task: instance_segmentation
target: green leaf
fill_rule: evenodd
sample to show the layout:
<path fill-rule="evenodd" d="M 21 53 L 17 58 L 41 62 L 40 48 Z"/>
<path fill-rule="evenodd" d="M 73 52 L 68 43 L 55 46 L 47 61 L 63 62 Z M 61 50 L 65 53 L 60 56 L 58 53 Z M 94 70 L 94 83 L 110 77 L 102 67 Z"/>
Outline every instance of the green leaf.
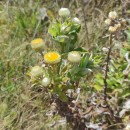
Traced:
<path fill-rule="evenodd" d="M 80 68 L 77 66 L 75 66 L 71 69 L 70 73 L 72 73 L 70 74 L 74 76 L 75 75 L 79 72 Z"/>
<path fill-rule="evenodd" d="M 127 35 L 127 39 L 130 44 L 130 30 L 126 30 L 125 32 Z"/>
<path fill-rule="evenodd" d="M 66 95 L 66 94 L 61 92 L 59 95 L 59 99 L 64 102 L 67 102 L 68 100 L 67 96 Z"/>
<path fill-rule="evenodd" d="M 129 96 L 130 96 L 130 92 L 128 93 L 123 94 L 123 98 L 125 98 Z"/>
<path fill-rule="evenodd" d="M 70 33 L 74 32 L 79 33 L 80 29 L 81 29 L 81 25 L 79 24 L 73 24 L 71 28 L 71 30 L 74 30 L 70 32 Z"/>
<path fill-rule="evenodd" d="M 99 85 L 94 85 L 94 88 L 98 91 L 102 91 L 103 89 L 103 87 Z"/>
<path fill-rule="evenodd" d="M 61 43 L 65 43 L 69 41 L 69 37 L 65 35 L 60 35 L 62 36 L 58 36 L 54 39 L 58 42 Z"/>
<path fill-rule="evenodd" d="M 80 70 L 78 74 L 78 75 L 82 76 L 82 77 L 91 72 L 92 72 L 92 70 L 87 68 L 80 68 Z"/>
<path fill-rule="evenodd" d="M 75 32 L 74 34 L 70 34 L 69 36 L 71 40 L 71 44 L 73 44 L 74 45 L 77 41 L 78 36 L 77 35 Z"/>
<path fill-rule="evenodd" d="M 80 62 L 80 63 L 79 67 L 82 68 L 86 68 L 88 61 L 88 56 L 84 55 Z"/>
<path fill-rule="evenodd" d="M 49 28 L 49 33 L 52 35 L 50 36 L 57 37 L 55 36 L 59 35 L 60 31 L 60 24 L 58 23 L 55 23 L 51 24 Z"/>
<path fill-rule="evenodd" d="M 84 55 L 80 62 L 80 63 L 79 67 L 82 68 L 87 68 L 91 69 L 94 68 L 94 65 L 92 60 L 90 60 L 88 55 Z"/>
<path fill-rule="evenodd" d="M 77 47 L 79 48 L 75 48 L 73 51 L 86 52 L 87 52 L 85 48 L 81 47 Z"/>
<path fill-rule="evenodd" d="M 61 26 L 61 33 L 64 34 L 68 34 L 71 30 L 71 23 L 69 22 L 70 23 L 64 22 Z"/>

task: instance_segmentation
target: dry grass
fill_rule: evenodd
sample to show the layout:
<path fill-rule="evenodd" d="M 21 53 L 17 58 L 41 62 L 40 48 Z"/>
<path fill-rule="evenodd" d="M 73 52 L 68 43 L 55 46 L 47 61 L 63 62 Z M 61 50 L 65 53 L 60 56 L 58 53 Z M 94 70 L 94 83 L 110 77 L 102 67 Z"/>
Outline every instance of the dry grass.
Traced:
<path fill-rule="evenodd" d="M 42 92 L 42 88 L 34 87 L 31 86 L 27 77 L 26 73 L 29 67 L 33 65 L 37 62 L 36 58 L 36 54 L 31 50 L 29 44 L 31 40 L 35 37 L 48 37 L 47 28 L 48 22 L 44 21 L 38 21 L 37 17 L 40 7 L 46 7 L 48 10 L 48 14 L 50 18 L 57 17 L 57 11 L 61 6 L 68 7 L 72 11 L 72 15 L 75 15 L 81 18 L 83 23 L 83 27 L 79 41 L 79 43 L 89 48 L 96 47 L 98 46 L 100 50 L 99 44 L 103 44 L 103 40 L 99 39 L 102 35 L 104 26 L 103 28 L 102 24 L 104 20 L 104 17 L 108 11 L 112 9 L 113 2 L 105 3 L 97 3 L 93 0 L 91 0 L 89 4 L 87 2 L 84 8 L 85 8 L 85 12 L 86 16 L 83 15 L 82 9 L 83 7 L 80 0 L 73 0 L 69 2 L 69 0 L 61 2 L 61 0 L 57 0 L 52 1 L 46 0 L 46 2 L 40 0 L 36 0 L 34 3 L 33 0 L 26 1 L 26 0 L 19 1 L 19 0 L 4 0 L 0 2 L 0 130 L 34 130 L 55 129 L 48 126 L 48 124 L 52 124 L 58 121 L 61 117 L 53 117 L 53 118 L 46 116 L 46 112 L 50 110 L 48 102 L 50 101 L 47 94 Z M 89 43 L 86 43 L 86 37 L 84 25 L 84 16 L 87 21 L 88 31 L 90 36 L 89 39 L 90 39 Z M 54 128 L 61 130 L 65 129 L 69 129 L 65 124 L 64 128 L 62 127 Z M 50 38 L 45 40 L 50 41 Z M 108 4 L 111 8 L 109 10 Z"/>

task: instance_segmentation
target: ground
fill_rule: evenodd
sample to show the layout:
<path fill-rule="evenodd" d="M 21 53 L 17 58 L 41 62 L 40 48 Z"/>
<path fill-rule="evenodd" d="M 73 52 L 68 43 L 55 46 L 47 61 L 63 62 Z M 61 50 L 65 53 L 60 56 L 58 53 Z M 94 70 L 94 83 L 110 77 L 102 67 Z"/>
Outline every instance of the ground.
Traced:
<path fill-rule="evenodd" d="M 38 37 L 45 39 L 46 43 L 50 42 L 51 38 L 47 31 L 49 24 L 53 19 L 58 17 L 57 13 L 60 7 L 66 7 L 70 9 L 72 16 L 76 16 L 80 18 L 82 23 L 82 27 L 81 32 L 79 35 L 79 44 L 84 47 L 90 52 L 94 51 L 97 55 L 97 62 L 102 65 L 100 62 L 101 59 L 105 58 L 105 56 L 100 57 L 99 51 L 103 49 L 104 43 L 106 47 L 106 41 L 103 37 L 106 31 L 104 25 L 104 21 L 109 11 L 114 10 L 119 11 L 119 15 L 122 15 L 122 6 L 120 1 L 116 1 L 90 0 L 86 0 L 82 1 L 78 0 L 40 0 L 27 0 L 29 1 L 23 0 L 22 1 L 16 0 L 1 0 L 0 3 L 0 130 L 34 130 L 55 129 L 70 129 L 68 125 L 59 126 L 55 128 L 55 124 L 64 124 L 64 119 L 59 116 L 52 117 L 47 115 L 50 111 L 49 96 L 45 93 L 43 93 L 41 88 L 33 87 L 30 83 L 27 74 L 29 68 L 34 65 L 39 61 L 37 54 L 31 49 L 30 43 L 33 39 Z M 85 91 L 82 96 L 86 101 L 86 91 L 91 91 L 91 89 L 84 87 Z M 43 14 L 40 13 L 41 9 L 43 9 Z M 113 52 L 115 56 L 119 54 Z M 88 83 L 88 87 L 92 82 Z M 97 77 L 101 77 L 98 74 Z M 123 64 L 126 66 L 126 63 Z"/>

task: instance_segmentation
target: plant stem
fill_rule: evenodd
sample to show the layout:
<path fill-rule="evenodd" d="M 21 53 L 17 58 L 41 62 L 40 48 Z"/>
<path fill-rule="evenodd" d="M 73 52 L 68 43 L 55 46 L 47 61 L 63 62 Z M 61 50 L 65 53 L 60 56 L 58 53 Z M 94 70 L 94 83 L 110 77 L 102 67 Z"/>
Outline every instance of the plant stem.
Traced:
<path fill-rule="evenodd" d="M 88 29 L 85 17 L 85 9 L 83 0 L 81 0 L 82 9 L 83 15 L 85 25 L 86 35 L 87 43 L 89 46 L 89 37 L 88 34 L 89 36 Z"/>
<path fill-rule="evenodd" d="M 107 99 L 107 89 L 108 85 L 107 81 L 109 69 L 109 65 L 111 52 L 112 46 L 111 47 L 112 43 L 112 34 L 110 34 L 109 41 L 109 45 L 110 45 L 107 55 L 106 64 L 105 69 L 104 82 L 104 99 L 105 103 Z"/>
<path fill-rule="evenodd" d="M 107 105 L 106 106 L 110 111 L 111 115 L 116 122 L 117 119 L 114 115 L 114 113 L 110 106 L 109 105 L 107 101 L 107 97 L 108 97 L 107 93 L 108 83 L 107 83 L 109 68 L 110 59 L 111 51 L 113 46 L 112 45 L 112 32 L 109 37 L 109 49 L 107 55 L 106 64 L 105 68 L 104 81 L 104 101 L 106 102 L 103 102 Z"/>

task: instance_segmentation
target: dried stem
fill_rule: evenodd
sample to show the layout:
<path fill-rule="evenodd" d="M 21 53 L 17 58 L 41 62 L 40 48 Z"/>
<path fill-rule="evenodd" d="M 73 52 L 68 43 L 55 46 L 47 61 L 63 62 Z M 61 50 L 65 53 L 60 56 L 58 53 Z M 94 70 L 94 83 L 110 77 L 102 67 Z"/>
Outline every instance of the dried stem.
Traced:
<path fill-rule="evenodd" d="M 83 15 L 85 25 L 86 35 L 87 43 L 89 46 L 89 37 L 88 34 L 89 36 L 87 24 L 85 17 L 85 9 L 83 0 L 81 0 L 82 9 Z"/>
<path fill-rule="evenodd" d="M 105 70 L 104 81 L 104 100 L 106 103 L 107 97 L 107 89 L 108 85 L 107 81 L 109 68 L 110 57 L 112 46 L 111 47 L 112 43 L 112 34 L 110 34 L 109 41 L 109 46 L 110 44 L 109 50 L 107 55 L 106 64 Z"/>
<path fill-rule="evenodd" d="M 107 83 L 109 68 L 110 59 L 111 51 L 113 46 L 112 45 L 112 34 L 110 34 L 109 41 L 109 49 L 107 55 L 106 64 L 105 68 L 104 81 L 104 101 L 106 102 L 104 102 L 106 106 L 109 110 L 113 119 L 114 119 L 114 121 L 118 122 L 119 118 L 115 117 L 114 114 L 113 110 L 112 110 L 107 101 L 107 96 L 108 98 L 107 93 L 108 83 Z"/>

